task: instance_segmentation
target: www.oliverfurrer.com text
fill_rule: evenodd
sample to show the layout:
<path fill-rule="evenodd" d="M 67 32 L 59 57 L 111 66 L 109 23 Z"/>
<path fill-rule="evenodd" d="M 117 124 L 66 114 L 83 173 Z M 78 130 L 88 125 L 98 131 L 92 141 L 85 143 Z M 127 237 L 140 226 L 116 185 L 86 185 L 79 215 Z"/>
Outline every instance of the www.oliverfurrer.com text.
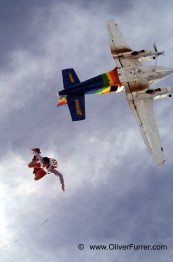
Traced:
<path fill-rule="evenodd" d="M 126 244 L 128 245 L 120 244 L 109 244 L 105 245 L 88 245 L 87 250 L 89 246 L 89 250 L 98 250 L 103 251 L 101 250 L 120 251 L 154 251 L 164 251 L 168 249 L 167 246 L 168 245 L 158 244 L 153 245 L 145 244 Z M 79 250 L 84 250 L 85 248 L 84 244 L 79 244 L 78 247 Z"/>

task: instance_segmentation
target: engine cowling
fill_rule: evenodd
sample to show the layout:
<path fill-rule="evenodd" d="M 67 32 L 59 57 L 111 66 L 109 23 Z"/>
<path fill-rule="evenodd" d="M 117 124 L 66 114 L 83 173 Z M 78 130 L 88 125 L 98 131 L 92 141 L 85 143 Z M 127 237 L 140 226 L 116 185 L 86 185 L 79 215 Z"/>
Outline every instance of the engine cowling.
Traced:
<path fill-rule="evenodd" d="M 167 97 L 171 97 L 173 93 L 173 89 L 170 87 L 159 87 L 161 88 L 153 89 L 149 89 L 144 92 L 133 92 L 133 94 L 128 94 L 128 99 L 131 100 L 135 100 L 152 99 L 159 99 Z"/>
<path fill-rule="evenodd" d="M 142 50 L 138 51 L 134 51 L 130 52 L 120 53 L 116 55 L 113 55 L 114 58 L 120 57 L 118 58 L 123 58 L 138 59 L 139 61 L 148 60 L 155 59 L 157 55 L 156 55 L 155 51 L 151 50 Z"/>

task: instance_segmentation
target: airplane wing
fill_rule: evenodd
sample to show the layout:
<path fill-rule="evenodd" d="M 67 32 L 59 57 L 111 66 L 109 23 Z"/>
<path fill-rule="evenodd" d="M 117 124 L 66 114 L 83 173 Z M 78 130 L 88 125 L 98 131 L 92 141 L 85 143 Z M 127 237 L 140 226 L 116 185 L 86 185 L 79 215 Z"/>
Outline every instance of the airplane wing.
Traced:
<path fill-rule="evenodd" d="M 134 59 L 124 58 L 120 56 L 118 57 L 119 54 L 129 52 L 133 50 L 128 46 L 128 45 L 123 35 L 119 29 L 118 25 L 111 19 L 112 20 L 108 20 L 106 24 L 109 38 L 109 42 L 112 55 L 116 63 L 117 67 L 126 67 L 141 66 L 141 64 L 138 59 Z"/>
<path fill-rule="evenodd" d="M 125 40 L 124 36 L 123 35 L 119 29 L 118 25 L 115 23 L 113 19 L 109 20 L 108 20 L 106 24 L 107 24 L 107 28 L 109 37 L 109 41 L 112 54 L 118 54 L 126 52 L 132 51 L 132 50 L 128 45 Z"/>
<path fill-rule="evenodd" d="M 123 57 L 122 53 L 131 52 L 132 50 L 128 45 L 123 35 L 119 29 L 118 25 L 112 20 L 107 21 L 107 29 L 108 33 L 111 52 L 114 59 L 118 68 L 119 73 L 121 74 L 121 69 L 126 78 L 125 83 L 125 89 L 128 102 L 131 109 L 134 115 L 138 125 L 140 129 L 141 134 L 146 145 L 153 159 L 154 163 L 159 164 L 163 164 L 165 160 L 163 150 L 161 143 L 156 121 L 154 114 L 153 107 L 153 98 L 146 97 L 145 99 L 141 98 L 141 99 L 133 97 L 135 92 L 139 97 L 141 93 L 146 94 L 145 92 L 148 88 L 149 82 L 137 75 L 136 71 L 137 71 L 143 66 L 137 58 Z"/>
<path fill-rule="evenodd" d="M 155 164 L 164 164 L 165 160 L 163 150 L 161 143 L 159 134 L 156 121 L 154 114 L 153 107 L 153 101 L 152 97 L 147 99 L 143 99 L 133 100 L 128 99 L 128 102 L 131 109 L 136 119 L 138 125 L 140 129 L 141 134 L 146 145 L 150 153 Z"/>

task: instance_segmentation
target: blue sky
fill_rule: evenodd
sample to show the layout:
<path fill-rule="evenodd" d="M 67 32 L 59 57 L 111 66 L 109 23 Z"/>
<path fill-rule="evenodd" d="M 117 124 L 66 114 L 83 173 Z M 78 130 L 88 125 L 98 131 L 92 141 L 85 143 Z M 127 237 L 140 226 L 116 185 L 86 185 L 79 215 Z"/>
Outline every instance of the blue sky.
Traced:
<path fill-rule="evenodd" d="M 17 261 L 48 262 L 105 261 L 132 262 L 145 261 L 172 262 L 173 214 L 172 208 L 173 160 L 172 113 L 173 109 L 172 98 L 155 101 L 154 108 L 166 159 L 165 166 L 154 166 L 142 140 L 137 126 L 126 101 L 125 93 L 112 94 L 103 96 L 91 95 L 86 97 L 86 111 L 87 119 L 78 123 L 72 123 L 67 106 L 56 108 L 57 92 L 63 89 L 61 70 L 70 67 L 74 68 L 81 81 L 111 70 L 116 66 L 111 56 L 105 22 L 111 18 L 117 22 L 131 48 L 135 50 L 150 49 L 155 42 L 160 50 L 165 50 L 165 55 L 158 58 L 158 65 L 169 67 L 173 67 L 172 42 L 173 42 L 172 1 L 107 1 L 100 3 L 100 1 L 43 1 L 39 0 L 21 1 L 0 0 L 0 30 L 1 34 L 0 45 L 1 50 L 0 67 L 0 139 L 1 143 L 0 174 L 1 178 L 0 189 L 0 259 L 5 262 Z M 61 191 L 59 180 L 53 175 L 48 175 L 39 181 L 34 182 L 32 172 L 27 166 L 32 157 L 31 147 L 40 147 L 43 155 L 58 158 L 60 172 L 65 176 L 66 192 Z M 90 251 L 88 245 L 128 244 L 167 245 L 168 249 L 163 251 Z M 173 78 L 171 75 L 156 86 L 171 86 Z M 85 250 L 78 250 L 78 244 L 85 244 Z"/>

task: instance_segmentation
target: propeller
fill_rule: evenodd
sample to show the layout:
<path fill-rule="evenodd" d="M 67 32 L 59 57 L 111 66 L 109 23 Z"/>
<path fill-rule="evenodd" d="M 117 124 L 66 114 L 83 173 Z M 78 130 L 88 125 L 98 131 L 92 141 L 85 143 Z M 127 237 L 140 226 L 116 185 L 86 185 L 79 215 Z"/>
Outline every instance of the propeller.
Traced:
<path fill-rule="evenodd" d="M 154 42 L 153 46 L 156 56 L 163 55 L 166 53 L 164 51 L 158 52 L 158 50 L 156 44 Z"/>
<path fill-rule="evenodd" d="M 154 42 L 153 46 L 155 53 L 155 57 L 152 58 L 155 59 L 155 68 L 157 64 L 157 59 L 159 55 L 165 55 L 165 52 L 164 51 L 158 52 L 158 50 L 156 45 Z"/>

